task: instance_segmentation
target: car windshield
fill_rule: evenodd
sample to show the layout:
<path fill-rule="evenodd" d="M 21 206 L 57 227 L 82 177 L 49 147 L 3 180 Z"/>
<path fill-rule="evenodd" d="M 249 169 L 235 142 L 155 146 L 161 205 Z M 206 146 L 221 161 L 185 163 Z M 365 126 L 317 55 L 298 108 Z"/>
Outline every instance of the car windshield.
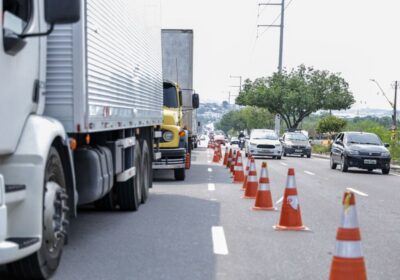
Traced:
<path fill-rule="evenodd" d="M 278 140 L 278 139 L 277 135 L 273 132 L 253 132 L 252 136 L 251 134 L 251 139 L 257 140 L 258 139 L 276 140 Z"/>
<path fill-rule="evenodd" d="M 377 145 L 382 145 L 382 143 L 378 136 L 377 136 L 374 134 L 349 134 L 347 137 L 347 143 L 352 144 L 358 144 Z"/>
<path fill-rule="evenodd" d="M 304 134 L 300 133 L 295 133 L 297 134 L 287 134 L 286 137 L 287 140 L 302 141 L 307 141 L 308 139 Z"/>

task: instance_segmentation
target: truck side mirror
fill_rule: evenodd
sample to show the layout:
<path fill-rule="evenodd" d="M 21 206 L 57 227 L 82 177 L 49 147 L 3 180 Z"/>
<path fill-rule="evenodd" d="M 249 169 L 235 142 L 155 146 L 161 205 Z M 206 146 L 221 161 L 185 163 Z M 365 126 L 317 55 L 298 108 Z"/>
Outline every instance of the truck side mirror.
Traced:
<path fill-rule="evenodd" d="M 192 107 L 195 109 L 199 108 L 199 102 L 200 104 L 199 98 L 199 94 L 195 93 L 192 96 Z"/>
<path fill-rule="evenodd" d="M 81 0 L 45 0 L 45 18 L 46 22 L 52 25 L 57 24 L 63 24 L 74 23 L 80 20 L 80 14 Z"/>
<path fill-rule="evenodd" d="M 179 90 L 178 94 L 180 106 L 183 106 L 183 103 L 182 90 Z"/>

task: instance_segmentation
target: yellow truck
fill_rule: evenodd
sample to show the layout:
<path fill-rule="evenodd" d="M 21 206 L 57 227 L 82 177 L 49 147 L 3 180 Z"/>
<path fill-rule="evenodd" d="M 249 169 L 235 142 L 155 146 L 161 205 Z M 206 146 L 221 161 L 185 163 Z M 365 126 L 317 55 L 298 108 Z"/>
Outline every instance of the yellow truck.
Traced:
<path fill-rule="evenodd" d="M 163 87 L 163 124 L 161 125 L 162 135 L 160 142 L 161 159 L 156 160 L 153 164 L 153 169 L 167 169 L 174 170 L 175 180 L 185 180 L 185 169 L 190 168 L 190 160 L 191 150 L 195 147 L 197 132 L 196 110 L 199 106 L 199 95 L 193 92 L 193 30 L 169 29 L 162 29 L 162 54 L 163 76 L 164 80 Z"/>
<path fill-rule="evenodd" d="M 188 137 L 188 132 L 183 125 L 183 119 L 182 92 L 179 87 L 179 85 L 171 81 L 165 80 L 163 84 L 163 123 L 161 126 L 161 131 L 162 135 L 159 146 L 160 146 L 161 158 L 158 160 L 153 162 L 153 169 L 174 170 L 174 175 L 175 179 L 181 181 L 185 179 L 185 169 L 190 167 L 190 147 Z M 194 94 L 192 95 L 193 107 L 199 107 L 198 95 Z"/>

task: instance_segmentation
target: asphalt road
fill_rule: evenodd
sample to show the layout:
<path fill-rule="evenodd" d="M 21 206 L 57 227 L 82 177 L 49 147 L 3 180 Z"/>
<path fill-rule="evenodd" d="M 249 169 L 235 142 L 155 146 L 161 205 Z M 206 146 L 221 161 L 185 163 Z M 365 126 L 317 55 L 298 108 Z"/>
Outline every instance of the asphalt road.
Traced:
<path fill-rule="evenodd" d="M 342 209 L 341 202 L 344 189 L 350 187 L 368 196 L 357 195 L 357 207 L 367 271 L 368 279 L 400 279 L 400 179 L 398 175 L 382 175 L 378 172 L 351 171 L 346 173 L 330 169 L 327 159 L 286 157 L 281 160 L 267 159 L 273 200 L 277 202 L 284 192 L 288 167 L 295 168 L 297 185 L 303 222 L 312 230 L 308 232 L 276 232 L 271 227 L 278 222 L 280 212 L 257 212 L 250 210 L 255 200 L 243 200 L 240 185 L 232 184 L 227 170 L 219 164 L 211 163 L 212 151 L 200 147 L 193 154 L 193 164 L 184 183 L 173 181 L 172 173 L 164 171 L 156 173 L 157 178 L 148 201 L 137 213 L 103 212 L 80 210 L 78 218 L 72 222 L 69 243 L 65 250 L 58 272 L 53 279 L 230 279 L 327 279 Z M 258 169 L 264 159 L 257 159 Z"/>

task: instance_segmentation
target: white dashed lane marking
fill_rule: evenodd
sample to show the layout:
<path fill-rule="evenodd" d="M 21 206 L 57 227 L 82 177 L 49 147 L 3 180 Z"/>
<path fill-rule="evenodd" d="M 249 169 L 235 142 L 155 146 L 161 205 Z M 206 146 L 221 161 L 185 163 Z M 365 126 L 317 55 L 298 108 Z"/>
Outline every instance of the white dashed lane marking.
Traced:
<path fill-rule="evenodd" d="M 223 227 L 219 226 L 213 226 L 211 229 L 212 234 L 213 248 L 214 254 L 223 255 L 228 255 L 228 249 L 225 236 Z"/>
<path fill-rule="evenodd" d="M 353 188 L 345 188 L 348 190 L 352 192 L 361 196 L 363 196 L 367 197 L 369 195 Z"/>
<path fill-rule="evenodd" d="M 308 171 L 304 171 L 304 173 L 312 176 L 315 176 L 315 173 Z"/>
<path fill-rule="evenodd" d="M 289 165 L 283 162 L 280 162 L 280 164 L 284 166 L 288 166 Z"/>
<path fill-rule="evenodd" d="M 215 191 L 215 184 L 213 183 L 209 183 L 208 186 L 208 190 L 211 191 Z"/>
<path fill-rule="evenodd" d="M 212 172 L 213 171 L 212 168 L 208 168 L 208 172 Z"/>

